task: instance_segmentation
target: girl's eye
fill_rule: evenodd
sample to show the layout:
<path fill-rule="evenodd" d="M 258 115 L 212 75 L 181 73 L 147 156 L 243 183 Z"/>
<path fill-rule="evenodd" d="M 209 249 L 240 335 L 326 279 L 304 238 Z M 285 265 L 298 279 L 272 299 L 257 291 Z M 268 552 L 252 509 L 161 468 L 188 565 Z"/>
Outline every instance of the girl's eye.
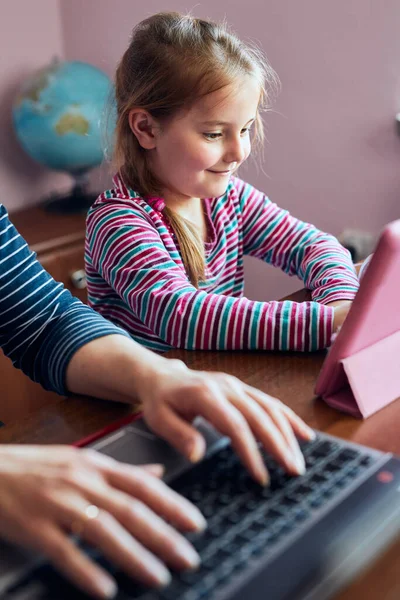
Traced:
<path fill-rule="evenodd" d="M 206 139 L 211 140 L 216 140 L 222 137 L 224 135 L 220 132 L 212 132 L 210 133 L 203 133 L 203 135 Z M 245 136 L 250 133 L 252 126 L 251 124 L 249 127 L 246 127 L 241 130 L 241 136 Z"/>
<path fill-rule="evenodd" d="M 218 132 L 213 132 L 215 133 L 205 133 L 203 134 L 206 139 L 213 140 L 219 139 L 222 135 L 222 134 Z"/>

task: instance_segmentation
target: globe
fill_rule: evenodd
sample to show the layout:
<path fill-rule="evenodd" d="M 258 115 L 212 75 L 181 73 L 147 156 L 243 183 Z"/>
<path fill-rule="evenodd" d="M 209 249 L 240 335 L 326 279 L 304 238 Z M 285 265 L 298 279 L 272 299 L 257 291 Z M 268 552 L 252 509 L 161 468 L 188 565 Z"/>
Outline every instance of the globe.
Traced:
<path fill-rule="evenodd" d="M 106 74 L 94 66 L 84 62 L 54 60 L 52 63 L 36 72 L 24 82 L 13 104 L 13 121 L 16 134 L 23 148 L 34 160 L 51 169 L 66 172 L 75 178 L 75 187 L 70 197 L 65 199 L 70 206 L 65 210 L 79 209 L 79 205 L 90 204 L 91 198 L 84 201 L 88 171 L 102 162 L 107 141 L 111 140 L 115 122 L 112 110 L 107 109 L 112 106 L 112 83 Z"/>

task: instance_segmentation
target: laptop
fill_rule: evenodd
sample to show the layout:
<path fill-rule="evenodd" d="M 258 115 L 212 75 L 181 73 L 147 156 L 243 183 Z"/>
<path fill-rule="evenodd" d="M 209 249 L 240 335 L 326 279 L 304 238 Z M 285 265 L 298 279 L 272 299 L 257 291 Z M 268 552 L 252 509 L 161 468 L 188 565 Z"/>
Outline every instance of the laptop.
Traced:
<path fill-rule="evenodd" d="M 141 419 L 123 425 L 89 444 L 100 452 L 133 464 L 163 462 L 167 466 L 165 478 L 169 485 L 196 504 L 208 520 L 208 529 L 202 534 L 187 534 L 203 560 L 197 572 L 174 573 L 172 583 L 162 590 L 149 590 L 120 572 L 93 548 L 84 548 L 87 553 L 113 574 L 119 586 L 118 600 L 240 600 L 244 597 L 254 600 L 326 600 L 352 579 L 386 548 L 400 533 L 400 458 L 318 432 L 316 441 L 301 444 L 308 470 L 303 477 L 290 477 L 264 452 L 264 457 L 271 475 L 271 486 L 263 489 L 251 479 L 233 451 L 227 438 L 221 436 L 205 421 L 199 418 L 195 424 L 207 440 L 207 452 L 203 461 L 193 466 L 164 441 L 155 436 Z M 61 577 L 46 561 L 2 543 L 0 547 L 0 599 L 8 600 L 87 600 L 87 596 Z"/>
<path fill-rule="evenodd" d="M 198 417 L 194 423 L 206 439 L 207 451 L 203 462 L 193 465 L 150 431 L 142 420 L 128 418 L 80 442 L 117 459 L 133 464 L 161 462 L 166 466 L 165 479 L 171 487 L 196 504 L 208 520 L 208 529 L 202 534 L 187 534 L 203 560 L 197 572 L 174 573 L 171 584 L 163 590 L 149 590 L 120 572 L 94 549 L 86 546 L 85 551 L 113 574 L 119 585 L 118 600 L 240 600 L 244 597 L 254 600 L 328 600 L 372 561 L 400 534 L 400 458 L 318 432 L 315 441 L 301 444 L 308 470 L 302 477 L 289 477 L 264 451 L 264 457 L 271 476 L 271 487 L 262 488 L 252 481 L 233 451 L 228 439 L 218 434 L 209 423 Z M 400 330 L 400 321 L 395 282 L 400 282 L 399 254 L 400 225 L 400 220 L 386 227 L 347 319 L 328 354 L 316 388 L 331 404 L 359 415 L 377 408 L 377 403 L 365 402 L 358 386 L 357 364 L 365 365 L 365 354 L 359 357 L 359 353 L 384 341 L 377 350 L 387 352 L 386 340 Z M 79 600 L 88 597 L 64 580 L 45 560 L 0 542 L 0 599 L 7 600 Z M 347 390 L 347 399 L 335 404 L 327 396 L 327 391 Z M 389 401 L 393 400 L 398 390 L 397 385 L 390 387 Z M 356 365 L 345 365 L 342 361 L 356 355 Z M 384 362 L 389 364 L 390 376 L 390 351 Z M 386 319 L 389 310 L 393 319 Z M 379 310 L 382 317 L 373 316 Z"/>
<path fill-rule="evenodd" d="M 399 367 L 400 341 L 400 219 L 387 225 L 382 232 L 372 259 L 361 280 L 361 285 L 347 317 L 326 357 L 316 384 L 315 393 L 322 397 L 327 403 L 335 408 L 358 417 L 367 417 L 379 410 L 400 396 L 400 371 Z"/>

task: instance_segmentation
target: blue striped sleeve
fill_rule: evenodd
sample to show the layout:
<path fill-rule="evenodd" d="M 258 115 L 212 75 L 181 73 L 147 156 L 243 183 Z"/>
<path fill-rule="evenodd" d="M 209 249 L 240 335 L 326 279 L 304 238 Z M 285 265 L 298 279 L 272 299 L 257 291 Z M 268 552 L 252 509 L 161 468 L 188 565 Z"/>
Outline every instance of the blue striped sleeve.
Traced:
<path fill-rule="evenodd" d="M 0 346 L 16 367 L 21 369 L 24 373 L 47 389 L 55 391 L 62 395 L 67 393 L 65 378 L 67 366 L 74 353 L 85 344 L 97 338 L 113 334 L 129 335 L 123 330 L 115 326 L 74 297 L 63 287 L 62 283 L 56 282 L 45 270 L 36 258 L 36 254 L 30 250 L 26 242 L 11 223 L 5 208 L 0 204 Z"/>

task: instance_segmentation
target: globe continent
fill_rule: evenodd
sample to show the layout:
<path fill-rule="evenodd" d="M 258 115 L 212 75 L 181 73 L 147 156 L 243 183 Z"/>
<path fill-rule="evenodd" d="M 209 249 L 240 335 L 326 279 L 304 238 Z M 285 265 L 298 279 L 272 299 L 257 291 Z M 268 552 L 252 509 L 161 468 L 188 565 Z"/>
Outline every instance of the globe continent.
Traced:
<path fill-rule="evenodd" d="M 68 172 L 74 175 L 79 175 L 101 163 L 104 155 L 104 148 L 111 138 L 115 123 L 112 108 L 112 85 L 107 75 L 90 64 L 77 61 L 57 61 L 37 72 L 25 82 L 13 106 L 13 122 L 18 139 L 29 155 L 35 160 L 51 169 Z"/>

